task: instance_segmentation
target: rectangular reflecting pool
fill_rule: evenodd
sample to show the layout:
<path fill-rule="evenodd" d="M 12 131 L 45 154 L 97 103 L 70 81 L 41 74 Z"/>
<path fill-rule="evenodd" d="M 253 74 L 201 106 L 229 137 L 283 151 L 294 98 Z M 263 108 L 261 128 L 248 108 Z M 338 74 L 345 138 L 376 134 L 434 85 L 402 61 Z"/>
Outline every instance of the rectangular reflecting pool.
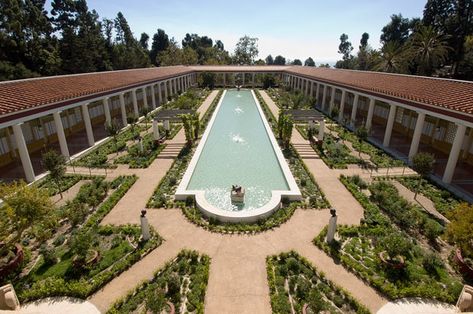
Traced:
<path fill-rule="evenodd" d="M 264 116 L 259 104 L 252 90 L 226 90 L 223 95 L 184 176 L 176 194 L 176 199 L 184 199 L 190 196 L 194 196 L 200 209 L 207 215 L 223 221 L 254 221 L 269 215 L 278 208 L 282 197 L 293 199 L 300 199 L 300 192 Z M 232 185 L 241 185 L 245 190 L 245 199 L 243 204 L 231 202 L 230 193 Z"/>

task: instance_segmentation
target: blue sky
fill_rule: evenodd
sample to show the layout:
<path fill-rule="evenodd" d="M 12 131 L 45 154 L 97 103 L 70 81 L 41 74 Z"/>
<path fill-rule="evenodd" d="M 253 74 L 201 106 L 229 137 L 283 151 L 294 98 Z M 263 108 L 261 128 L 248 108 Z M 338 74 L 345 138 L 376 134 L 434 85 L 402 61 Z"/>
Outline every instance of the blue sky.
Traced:
<path fill-rule="evenodd" d="M 114 18 L 119 10 L 125 15 L 136 37 L 139 37 L 142 32 L 147 32 L 152 37 L 158 27 L 180 42 L 186 33 L 195 33 L 222 40 L 226 49 L 232 52 L 236 43 L 241 36 L 246 35 L 259 38 L 259 57 L 264 58 L 269 54 L 275 56 L 280 54 L 289 59 L 299 58 L 303 61 L 310 56 L 317 62 L 333 62 L 340 58 L 337 52 L 341 33 L 347 33 L 356 51 L 362 33 L 366 31 L 370 34 L 369 44 L 378 49 L 381 28 L 388 23 L 390 15 L 401 12 L 405 17 L 421 17 L 426 0 L 320 0 L 266 1 L 250 0 L 228 1 L 202 0 L 198 1 L 144 0 L 88 0 L 89 8 L 97 11 L 101 17 Z"/>

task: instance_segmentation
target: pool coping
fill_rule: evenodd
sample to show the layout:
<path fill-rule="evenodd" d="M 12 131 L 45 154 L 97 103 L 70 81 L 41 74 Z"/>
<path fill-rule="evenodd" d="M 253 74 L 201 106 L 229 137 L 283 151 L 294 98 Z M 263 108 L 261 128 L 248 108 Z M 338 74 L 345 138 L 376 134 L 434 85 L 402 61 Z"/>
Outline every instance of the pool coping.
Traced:
<path fill-rule="evenodd" d="M 287 199 L 291 201 L 299 201 L 302 197 L 301 193 L 285 159 L 262 109 L 261 105 L 256 96 L 253 89 L 250 89 L 252 95 L 255 102 L 262 121 L 275 153 L 289 189 L 287 190 L 271 190 L 271 198 L 268 203 L 254 210 L 248 211 L 229 211 L 220 209 L 209 203 L 205 197 L 205 191 L 199 190 L 187 190 L 187 187 L 190 182 L 193 172 L 201 154 L 227 91 L 227 89 L 225 89 L 213 114 L 199 144 L 175 193 L 175 199 L 183 201 L 190 197 L 194 197 L 198 208 L 205 216 L 213 218 L 223 222 L 254 222 L 268 217 L 275 211 L 280 208 L 282 199 Z"/>

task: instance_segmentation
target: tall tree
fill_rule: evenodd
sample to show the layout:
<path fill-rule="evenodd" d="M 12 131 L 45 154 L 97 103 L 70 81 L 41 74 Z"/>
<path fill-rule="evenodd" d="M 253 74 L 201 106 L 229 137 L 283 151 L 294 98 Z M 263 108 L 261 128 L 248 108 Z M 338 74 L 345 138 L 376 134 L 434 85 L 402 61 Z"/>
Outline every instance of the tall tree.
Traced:
<path fill-rule="evenodd" d="M 344 33 L 340 36 L 340 41 L 338 53 L 342 55 L 342 61 L 338 61 L 336 64 L 337 69 L 338 68 L 344 68 L 346 69 L 354 67 L 352 65 L 353 57 L 351 54 L 353 47 L 350 41 L 348 41 L 348 37 L 349 36 Z"/>
<path fill-rule="evenodd" d="M 255 59 L 258 55 L 259 51 L 257 41 L 258 43 L 258 38 L 253 38 L 246 35 L 240 38 L 236 45 L 234 53 L 235 63 L 238 64 L 246 64 L 250 65 L 254 63 Z"/>
<path fill-rule="evenodd" d="M 315 67 L 315 62 L 310 56 L 309 58 L 305 60 L 304 65 L 304 66 L 308 66 Z"/>
<path fill-rule="evenodd" d="M 430 26 L 421 26 L 412 36 L 408 50 L 412 58 L 416 60 L 418 65 L 416 74 L 429 76 L 432 75 L 433 69 L 444 63 L 447 59 L 448 53 L 453 48 L 449 47 L 445 36 L 439 34 Z"/>
<path fill-rule="evenodd" d="M 145 50 L 148 50 L 148 45 L 149 35 L 147 33 L 143 32 L 140 37 L 140 38 L 139 42 L 141 47 Z"/>
<path fill-rule="evenodd" d="M 374 67 L 374 70 L 378 71 L 394 73 L 404 73 L 407 66 L 403 50 L 399 43 L 396 41 L 390 41 L 385 44 L 381 49 L 381 54 L 380 52 L 379 60 Z"/>
<path fill-rule="evenodd" d="M 361 38 L 360 40 L 360 44 L 358 54 L 358 69 L 363 70 L 368 70 L 368 60 L 370 56 L 369 52 L 369 47 L 368 42 L 369 38 L 369 34 L 365 32 L 366 33 L 363 33 Z"/>
<path fill-rule="evenodd" d="M 431 26 L 442 35 L 446 35 L 450 46 L 453 48 L 449 54 L 453 67 L 451 72 L 453 76 L 458 77 L 460 72 L 464 72 L 459 67 L 462 61 L 465 57 L 465 45 L 467 37 L 473 34 L 473 1 L 469 0 L 428 0 L 425 6 L 422 21 L 424 25 Z"/>
<path fill-rule="evenodd" d="M 50 150 L 42 155 L 42 160 L 45 170 L 49 171 L 49 175 L 52 180 L 55 184 L 60 193 L 61 198 L 63 197 L 62 193 L 61 184 L 65 174 L 66 170 L 66 162 L 65 157 L 59 154 L 55 150 Z"/>
<path fill-rule="evenodd" d="M 265 59 L 265 63 L 268 65 L 272 65 L 274 64 L 274 60 L 272 56 L 273 55 L 268 55 Z"/>
<path fill-rule="evenodd" d="M 408 39 L 410 34 L 418 23 L 419 23 L 419 19 L 413 19 L 409 20 L 408 18 L 404 18 L 401 14 L 395 14 L 391 16 L 391 21 L 387 25 L 382 28 L 382 33 L 380 39 L 383 45 L 389 42 L 396 42 L 400 45 L 403 45 Z"/>
<path fill-rule="evenodd" d="M 274 61 L 274 65 L 286 65 L 286 60 L 283 56 L 279 55 L 275 57 Z"/>
<path fill-rule="evenodd" d="M 163 29 L 158 29 L 156 33 L 153 36 L 152 44 L 150 53 L 150 57 L 151 61 L 154 65 L 158 66 L 160 65 L 158 61 L 157 60 L 157 56 L 159 52 L 163 51 L 169 47 L 170 41 L 168 36 Z"/>
<path fill-rule="evenodd" d="M 116 43 L 114 47 L 113 60 L 114 69 L 124 69 L 142 67 L 148 66 L 150 61 L 147 52 L 142 48 L 137 40 L 136 40 L 126 19 L 122 13 L 118 12 L 117 16 L 114 20 L 116 37 Z"/>
<path fill-rule="evenodd" d="M 297 65 L 302 66 L 302 61 L 299 59 L 295 59 L 290 63 L 293 65 Z"/>

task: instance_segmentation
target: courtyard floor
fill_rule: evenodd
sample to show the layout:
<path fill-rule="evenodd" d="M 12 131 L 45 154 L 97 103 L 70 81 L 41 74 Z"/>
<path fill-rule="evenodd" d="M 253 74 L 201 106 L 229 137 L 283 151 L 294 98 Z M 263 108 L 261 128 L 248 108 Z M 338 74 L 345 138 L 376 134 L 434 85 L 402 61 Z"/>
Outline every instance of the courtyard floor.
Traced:
<path fill-rule="evenodd" d="M 321 210 L 310 210 L 298 209 L 289 221 L 275 229 L 254 235 L 224 235 L 207 231 L 191 223 L 185 218 L 180 209 L 149 209 L 147 216 L 150 223 L 165 240 L 161 245 L 127 270 L 107 284 L 87 300 L 94 305 L 102 312 L 106 312 L 109 307 L 144 281 L 152 278 L 154 273 L 183 249 L 193 249 L 210 256 L 211 260 L 209 281 L 205 299 L 205 313 L 271 313 L 270 296 L 266 272 L 266 256 L 294 250 L 307 259 L 330 280 L 344 288 L 371 311 L 375 313 L 389 302 L 371 287 L 317 248 L 311 241 L 328 223 L 330 216 L 329 208 Z M 126 166 L 119 166 L 115 169 L 107 170 L 107 177 L 136 174 L 139 178 L 134 185 L 103 220 L 102 224 L 122 225 L 127 224 L 139 224 L 140 211 L 145 207 L 155 188 L 171 167 L 179 152 L 185 144 L 184 130 L 182 128 L 175 137 L 167 142 L 167 146 L 147 169 L 130 169 Z M 340 174 L 352 175 L 357 174 L 367 177 L 372 175 L 362 168 L 351 168 L 344 170 L 332 170 L 319 157 L 309 144 L 295 129 L 292 138 L 292 142 L 330 204 L 337 210 L 339 224 L 358 225 L 363 215 L 363 209 L 338 179 Z M 202 115 L 207 111 L 218 92 L 214 90 L 197 110 Z M 277 117 L 279 108 L 263 90 L 261 94 L 273 114 Z M 391 168 L 388 174 L 393 175 L 407 170 Z M 73 171 L 89 174 L 89 169 L 76 167 Z M 106 174 L 104 169 L 94 169 L 91 174 Z M 413 197 L 406 188 L 402 193 L 406 198 Z M 378 175 L 386 174 L 386 169 L 377 169 Z"/>

